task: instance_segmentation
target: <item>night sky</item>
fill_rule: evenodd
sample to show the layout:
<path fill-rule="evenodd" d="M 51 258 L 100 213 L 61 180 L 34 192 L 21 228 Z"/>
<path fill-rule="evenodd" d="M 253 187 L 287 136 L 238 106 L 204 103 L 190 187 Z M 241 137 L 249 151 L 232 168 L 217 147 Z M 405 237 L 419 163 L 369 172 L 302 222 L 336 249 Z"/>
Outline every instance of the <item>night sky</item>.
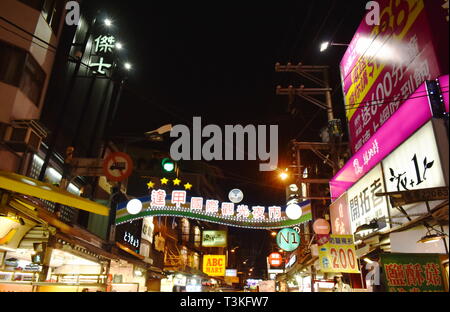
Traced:
<path fill-rule="evenodd" d="M 103 10 L 114 22 L 119 39 L 125 46 L 123 58 L 130 61 L 134 67 L 126 86 L 116 120 L 115 135 L 134 135 L 158 128 L 166 123 L 191 125 L 193 116 L 201 116 L 204 124 L 230 125 L 243 124 L 279 125 L 279 168 L 289 162 L 286 151 L 289 140 L 295 138 L 302 141 L 320 141 L 319 130 L 326 125 L 326 112 L 309 103 L 296 99 L 297 115 L 287 113 L 288 98 L 276 95 L 276 85 L 286 87 L 292 84 L 296 87 L 303 83 L 308 87 L 316 87 L 298 79 L 295 74 L 275 73 L 275 63 L 285 64 L 290 61 L 294 64 L 301 62 L 308 65 L 330 65 L 330 70 L 335 116 L 345 120 L 339 72 L 339 63 L 345 51 L 345 47 L 331 47 L 324 53 L 319 52 L 320 43 L 326 40 L 343 43 L 349 43 L 364 14 L 366 1 L 341 0 L 238 2 L 231 1 L 187 2 L 151 1 L 103 1 Z M 285 203 L 285 190 L 274 172 L 264 173 L 258 170 L 259 161 L 222 161 L 213 163 L 222 169 L 227 179 L 220 181 L 223 188 L 217 191 L 225 198 L 231 188 L 238 187 L 244 191 L 246 204 L 266 206 Z M 261 231 L 261 235 L 267 235 L 266 231 Z"/>

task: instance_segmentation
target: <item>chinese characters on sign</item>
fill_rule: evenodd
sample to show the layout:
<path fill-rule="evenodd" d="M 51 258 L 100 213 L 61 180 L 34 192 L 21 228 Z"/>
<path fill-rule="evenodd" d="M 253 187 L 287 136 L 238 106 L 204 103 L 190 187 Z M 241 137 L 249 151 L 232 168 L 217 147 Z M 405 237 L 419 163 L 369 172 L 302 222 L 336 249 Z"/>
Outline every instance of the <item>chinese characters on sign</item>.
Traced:
<path fill-rule="evenodd" d="M 107 62 L 105 59 L 107 55 L 113 53 L 116 46 L 116 40 L 114 36 L 100 35 L 94 41 L 94 46 L 93 50 L 94 54 L 93 56 L 98 60 L 95 62 L 91 62 L 90 67 L 94 69 L 94 74 L 106 75 L 108 73 L 104 70 L 112 68 L 112 63 Z"/>
<path fill-rule="evenodd" d="M 374 195 L 378 193 L 384 192 L 385 188 L 384 187 L 381 165 L 379 164 L 373 169 L 349 190 L 347 195 L 348 197 L 348 205 L 351 228 L 351 234 L 353 234 L 358 226 L 365 224 L 369 224 L 373 219 L 386 218 L 389 216 L 387 208 L 386 198 Z"/>
<path fill-rule="evenodd" d="M 353 239 L 353 235 L 330 235 L 329 242 L 319 247 L 319 260 L 322 272 L 330 272 L 355 273 L 359 273 L 358 262 L 356 256 L 355 247 Z"/>
<path fill-rule="evenodd" d="M 202 212 L 204 205 L 206 213 L 215 214 L 219 214 L 224 217 L 233 217 L 247 219 L 251 216 L 255 220 L 278 220 L 282 218 L 282 210 L 280 206 L 272 206 L 268 207 L 268 211 L 266 213 L 266 207 L 260 206 L 254 206 L 250 208 L 246 205 L 237 205 L 237 208 L 234 203 L 224 202 L 219 205 L 219 201 L 215 200 L 205 200 L 201 197 L 192 197 L 189 204 L 187 197 L 186 191 L 173 190 L 172 193 L 170 203 L 178 208 L 187 208 L 186 205 L 189 205 L 190 210 Z M 162 208 L 167 207 L 167 194 L 165 190 L 152 190 L 150 206 L 152 208 Z"/>
<path fill-rule="evenodd" d="M 351 143 L 353 153 L 357 152 L 396 111 L 402 104 L 425 80 L 435 78 L 446 71 L 445 62 L 442 58 L 449 53 L 438 53 L 439 42 L 433 38 L 432 33 L 438 31 L 445 31 L 448 27 L 448 23 L 442 14 L 434 14 L 434 23 L 430 24 L 427 18 L 428 11 L 434 5 L 429 1 L 407 1 L 403 2 L 384 0 L 379 0 L 381 20 L 392 22 L 379 25 L 368 25 L 363 19 L 340 64 Z"/>
<path fill-rule="evenodd" d="M 387 192 L 407 191 L 446 186 L 445 179 L 443 173 L 440 155 L 433 127 L 433 121 L 430 121 L 419 130 L 382 161 L 384 172 Z M 427 210 L 425 202 L 420 202 L 402 206 L 409 213 L 425 213 Z M 429 202 L 431 209 L 440 202 Z M 391 210 L 391 214 L 396 216 L 401 213 L 395 210 Z M 446 147 L 442 146 L 443 150 Z"/>
<path fill-rule="evenodd" d="M 407 254 L 403 253 L 399 254 L 391 253 L 389 254 L 382 254 L 381 258 L 384 274 L 384 280 L 386 291 L 393 292 L 419 292 L 434 291 L 441 292 L 445 291 L 442 274 L 439 255 L 433 254 Z"/>

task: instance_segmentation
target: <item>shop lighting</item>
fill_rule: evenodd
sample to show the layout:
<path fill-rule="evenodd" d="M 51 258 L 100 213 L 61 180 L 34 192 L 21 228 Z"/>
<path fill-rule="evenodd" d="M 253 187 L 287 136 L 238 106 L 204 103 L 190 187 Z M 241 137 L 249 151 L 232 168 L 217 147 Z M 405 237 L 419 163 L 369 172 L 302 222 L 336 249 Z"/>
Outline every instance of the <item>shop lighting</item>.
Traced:
<path fill-rule="evenodd" d="M 124 68 L 129 71 L 130 70 L 132 69 L 132 65 L 131 64 L 127 62 L 127 63 L 124 64 Z"/>
<path fill-rule="evenodd" d="M 118 42 L 119 43 L 116 43 L 115 47 L 119 50 L 123 49 L 123 47 L 122 43 Z"/>
<path fill-rule="evenodd" d="M 141 277 L 142 276 L 143 276 L 142 272 L 139 270 L 135 270 L 134 272 L 135 276 Z"/>
<path fill-rule="evenodd" d="M 419 243 L 434 243 L 439 241 L 443 239 L 447 236 L 449 236 L 445 233 L 437 230 L 435 228 L 431 226 L 426 223 L 424 223 L 424 225 L 427 229 L 427 231 L 426 235 L 421 238 L 421 239 L 416 242 Z M 431 233 L 432 229 L 435 233 L 433 234 Z"/>
<path fill-rule="evenodd" d="M 373 263 L 373 261 L 367 257 L 363 259 L 366 263 L 371 264 Z"/>
<path fill-rule="evenodd" d="M 112 21 L 110 19 L 106 18 L 104 21 L 104 24 L 108 27 L 112 26 Z"/>
<path fill-rule="evenodd" d="M 423 236 L 419 241 L 418 239 L 417 243 L 434 243 L 439 241 L 445 238 L 445 235 L 441 234 L 430 234 Z"/>

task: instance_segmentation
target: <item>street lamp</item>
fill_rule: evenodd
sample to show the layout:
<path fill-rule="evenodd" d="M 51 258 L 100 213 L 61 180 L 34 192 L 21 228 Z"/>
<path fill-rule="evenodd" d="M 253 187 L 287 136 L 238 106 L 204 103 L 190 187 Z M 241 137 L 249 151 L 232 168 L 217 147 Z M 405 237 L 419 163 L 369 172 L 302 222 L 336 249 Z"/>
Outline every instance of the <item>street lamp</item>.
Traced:
<path fill-rule="evenodd" d="M 328 49 L 329 46 L 349 46 L 349 44 L 339 43 L 337 43 L 327 41 L 323 42 L 320 46 L 320 52 L 323 52 Z"/>

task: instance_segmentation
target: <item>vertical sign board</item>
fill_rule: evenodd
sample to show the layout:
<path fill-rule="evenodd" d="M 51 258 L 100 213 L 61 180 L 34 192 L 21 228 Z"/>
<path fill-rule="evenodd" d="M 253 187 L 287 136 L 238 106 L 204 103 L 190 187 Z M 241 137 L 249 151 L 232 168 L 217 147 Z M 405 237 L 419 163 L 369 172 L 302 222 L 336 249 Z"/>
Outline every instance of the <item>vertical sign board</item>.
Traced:
<path fill-rule="evenodd" d="M 406 191 L 436 187 L 446 186 L 441 160 L 433 126 L 433 121 L 432 119 L 401 145 L 390 155 L 382 161 L 384 172 L 387 192 Z M 425 202 L 418 203 L 402 206 L 408 214 L 415 214 L 426 213 L 427 210 Z M 391 209 L 391 215 L 396 216 L 402 214 L 396 209 Z M 434 201 L 429 203 L 431 209 L 443 201 Z M 408 220 L 396 218 L 395 221 L 402 222 Z M 442 146 L 439 148 L 446 148 Z"/>
<path fill-rule="evenodd" d="M 322 272 L 360 273 L 358 265 L 353 237 L 353 235 L 330 235 L 330 239 L 328 243 L 319 247 L 319 261 Z"/>
<path fill-rule="evenodd" d="M 385 188 L 381 166 L 381 164 L 379 164 L 347 191 L 348 201 L 349 217 L 351 228 L 351 234 L 355 234 L 356 228 L 364 224 L 369 224 L 373 219 L 388 218 L 389 214 L 387 202 L 387 199 L 383 197 L 375 196 L 375 194 L 385 192 Z M 387 222 L 384 227 L 379 230 L 383 229 L 390 226 Z M 371 234 L 368 231 L 366 235 Z"/>
<path fill-rule="evenodd" d="M 443 45 L 441 38 L 448 38 L 448 22 L 446 18 L 448 11 L 442 7 L 441 1 L 428 1 L 424 0 L 410 1 L 377 0 L 380 6 L 380 25 L 369 25 L 364 18 L 352 40 L 340 64 L 341 75 L 351 142 L 351 147 L 354 154 L 367 142 L 380 126 L 387 121 L 417 87 L 426 80 L 434 79 L 448 72 L 448 45 Z"/>
<path fill-rule="evenodd" d="M 139 219 L 116 226 L 116 242 L 120 243 L 120 244 L 124 245 L 140 255 L 141 239 L 142 231 L 143 219 Z"/>
<path fill-rule="evenodd" d="M 341 197 L 330 205 L 330 216 L 332 229 L 332 233 L 338 235 L 349 235 L 353 234 L 351 228 L 349 217 L 348 200 L 347 193 L 344 193 Z"/>
<path fill-rule="evenodd" d="M 203 258 L 203 272 L 208 275 L 211 276 L 225 276 L 226 270 L 226 256 L 224 255 L 204 255 Z"/>
<path fill-rule="evenodd" d="M 383 282 L 387 292 L 445 292 L 445 288 L 443 278 L 443 271 L 440 262 L 440 258 L 438 254 L 417 254 L 395 253 L 381 254 L 381 262 L 383 273 Z"/>

